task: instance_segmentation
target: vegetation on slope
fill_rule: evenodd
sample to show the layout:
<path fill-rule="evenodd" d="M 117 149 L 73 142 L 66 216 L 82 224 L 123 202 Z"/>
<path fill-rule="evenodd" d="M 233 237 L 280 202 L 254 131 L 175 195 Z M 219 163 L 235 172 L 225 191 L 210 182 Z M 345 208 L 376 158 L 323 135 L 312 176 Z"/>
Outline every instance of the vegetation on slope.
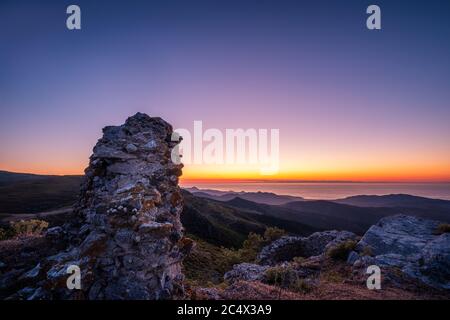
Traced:
<path fill-rule="evenodd" d="M 34 213 L 52 210 L 72 205 L 77 199 L 82 176 L 33 176 L 33 178 L 27 179 L 23 178 L 13 183 L 6 183 L 0 184 L 0 213 Z M 9 181 L 13 178 L 9 178 Z"/>
<path fill-rule="evenodd" d="M 259 251 L 266 245 L 284 235 L 286 231 L 276 228 L 267 228 L 262 236 L 251 232 L 243 243 L 242 247 L 238 249 L 228 248 L 211 244 L 193 235 L 187 235 L 195 240 L 196 245 L 191 253 L 183 262 L 186 279 L 190 284 L 201 286 L 214 286 L 223 282 L 223 275 L 228 271 L 232 269 L 233 265 L 246 262 L 254 262 Z"/>

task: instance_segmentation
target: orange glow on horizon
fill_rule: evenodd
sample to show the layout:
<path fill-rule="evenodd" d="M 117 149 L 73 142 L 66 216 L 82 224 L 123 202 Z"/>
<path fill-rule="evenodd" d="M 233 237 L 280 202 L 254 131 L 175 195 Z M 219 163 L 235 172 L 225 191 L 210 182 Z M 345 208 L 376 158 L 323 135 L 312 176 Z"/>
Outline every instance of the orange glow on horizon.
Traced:
<path fill-rule="evenodd" d="M 425 171 L 417 166 L 390 167 L 362 168 L 351 170 L 344 168 L 337 168 L 333 170 L 328 168 L 309 170 L 281 170 L 277 175 L 260 175 L 258 168 L 230 166 L 205 166 L 196 165 L 183 167 L 183 174 L 180 178 L 180 183 L 191 184 L 195 183 L 208 182 L 212 183 L 219 182 L 254 181 L 274 181 L 285 182 L 294 181 L 341 181 L 366 182 L 450 182 L 450 169 L 444 166 L 435 166 Z M 38 164 L 32 167 L 27 167 L 18 165 L 8 166 L 0 163 L 0 170 L 22 173 L 49 175 L 83 175 L 87 164 L 83 165 L 63 166 L 65 165 L 54 166 Z"/>

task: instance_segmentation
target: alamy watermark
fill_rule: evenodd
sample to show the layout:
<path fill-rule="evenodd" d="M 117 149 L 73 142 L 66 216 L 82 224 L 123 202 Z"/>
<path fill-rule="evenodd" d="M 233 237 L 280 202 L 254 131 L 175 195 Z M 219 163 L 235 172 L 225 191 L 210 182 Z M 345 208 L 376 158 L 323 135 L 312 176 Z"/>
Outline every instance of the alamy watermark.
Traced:
<path fill-rule="evenodd" d="M 375 265 L 371 265 L 367 267 L 366 274 L 370 274 L 366 281 L 366 285 L 369 290 L 380 290 L 381 288 L 381 270 L 379 266 Z"/>
<path fill-rule="evenodd" d="M 69 290 L 71 290 L 75 289 L 80 290 L 81 288 L 81 270 L 79 266 L 77 265 L 69 265 L 67 268 L 66 273 L 71 275 L 67 278 L 66 283 L 66 285 Z"/>
<path fill-rule="evenodd" d="M 257 167 L 261 175 L 273 175 L 278 173 L 279 169 L 279 129 L 256 129 L 252 128 L 244 129 L 226 129 L 222 132 L 220 129 L 212 128 L 204 130 L 202 121 L 194 121 L 193 132 L 183 128 L 174 130 L 172 137 L 172 141 L 182 141 L 172 150 L 172 162 L 177 163 L 189 164 L 248 165 Z"/>
<path fill-rule="evenodd" d="M 81 30 L 81 9 L 79 5 L 72 4 L 67 7 L 66 12 L 69 16 L 66 19 L 66 27 L 70 30 Z M 381 8 L 377 5 L 369 5 L 366 10 L 366 13 L 371 15 L 366 19 L 366 25 L 369 30 L 381 30 Z"/>

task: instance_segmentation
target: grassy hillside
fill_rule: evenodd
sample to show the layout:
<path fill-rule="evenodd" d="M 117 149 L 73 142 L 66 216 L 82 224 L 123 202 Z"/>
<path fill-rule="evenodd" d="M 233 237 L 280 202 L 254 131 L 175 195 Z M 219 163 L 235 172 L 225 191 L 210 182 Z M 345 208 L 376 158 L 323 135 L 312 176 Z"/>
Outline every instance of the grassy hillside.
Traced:
<path fill-rule="evenodd" d="M 243 209 L 235 208 L 222 202 L 194 196 L 187 191 L 183 191 L 183 196 L 185 200 L 185 206 L 181 218 L 184 227 L 192 234 L 213 244 L 229 247 L 240 247 L 250 232 L 261 234 L 265 231 L 267 227 L 277 227 L 285 230 L 290 233 L 301 235 L 308 235 L 318 230 L 318 229 L 302 223 L 262 214 L 254 211 Z"/>
<path fill-rule="evenodd" d="M 375 196 L 360 196 L 343 199 L 341 203 L 320 200 L 312 201 L 296 201 L 281 205 L 269 205 L 243 199 L 238 197 L 226 202 L 195 196 L 184 190 L 185 208 L 181 217 L 183 225 L 189 233 L 212 244 L 228 247 L 239 248 L 250 232 L 261 234 L 268 227 L 277 227 L 285 230 L 290 233 L 301 235 L 307 235 L 315 231 L 334 229 L 348 230 L 360 234 L 364 233 L 369 227 L 383 217 L 396 214 L 405 214 L 450 222 L 450 208 L 447 208 L 449 201 L 430 199 L 405 195 Z M 31 214 L 54 210 L 71 206 L 77 199 L 82 176 L 45 176 L 0 172 L 0 213 L 4 217 L 8 214 Z M 268 194 L 262 193 L 266 200 Z"/>
<path fill-rule="evenodd" d="M 305 201 L 299 201 L 291 202 L 281 206 L 276 206 L 256 203 L 239 198 L 226 202 L 227 205 L 236 208 L 247 210 L 267 216 L 271 216 L 290 221 L 294 221 L 303 223 L 318 229 L 331 229 L 348 230 L 362 235 L 370 226 L 374 224 L 380 219 L 384 217 L 399 214 L 404 214 L 448 222 L 450 221 L 450 210 L 446 210 L 442 208 L 412 207 L 362 207 L 343 204 L 323 200 Z"/>
<path fill-rule="evenodd" d="M 52 210 L 72 205 L 76 200 L 78 196 L 80 184 L 82 180 L 82 176 L 34 176 L 26 177 L 21 175 L 15 178 L 10 175 L 0 174 L 0 202 L 0 213 L 34 213 Z"/>
<path fill-rule="evenodd" d="M 212 244 L 227 247 L 239 248 L 250 232 L 261 234 L 269 227 L 274 226 L 285 230 L 290 233 L 302 235 L 309 235 L 317 229 L 298 222 L 286 220 L 276 217 L 233 207 L 222 202 L 196 197 L 184 190 L 185 207 L 181 216 L 182 222 L 187 232 Z M 26 219 L 37 218 L 47 220 L 53 224 L 58 221 L 58 215 L 53 212 L 46 214 L 41 214 L 42 212 L 53 211 L 65 207 L 69 207 L 76 201 L 79 191 L 79 186 L 82 180 L 82 176 L 43 176 L 8 173 L 0 176 L 6 178 L 2 180 L 10 182 L 0 186 L 0 213 L 2 220 L 17 220 L 22 216 Z M 65 209 L 64 214 L 69 213 Z"/>

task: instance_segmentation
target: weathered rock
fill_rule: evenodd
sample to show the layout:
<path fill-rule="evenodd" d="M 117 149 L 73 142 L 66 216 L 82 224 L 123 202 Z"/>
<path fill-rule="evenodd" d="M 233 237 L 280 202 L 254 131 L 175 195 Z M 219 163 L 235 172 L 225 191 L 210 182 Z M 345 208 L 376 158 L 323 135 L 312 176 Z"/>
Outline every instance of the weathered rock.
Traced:
<path fill-rule="evenodd" d="M 41 271 L 41 265 L 40 263 L 32 269 L 27 272 L 21 276 L 21 280 L 26 279 L 33 279 L 38 277 Z"/>
<path fill-rule="evenodd" d="M 317 232 L 307 237 L 301 237 L 285 236 L 275 241 L 263 248 L 259 254 L 257 259 L 260 264 L 267 265 L 272 265 L 284 261 L 289 261 L 296 257 L 309 257 L 323 254 L 327 249 L 347 240 L 356 240 L 357 236 L 353 232 L 332 230 L 332 231 Z"/>
<path fill-rule="evenodd" d="M 235 281 L 243 280 L 248 281 L 259 281 L 263 280 L 265 272 L 268 268 L 268 266 L 263 266 L 255 264 L 247 263 L 242 263 L 233 266 L 233 269 L 224 274 L 224 279 L 231 283 Z"/>
<path fill-rule="evenodd" d="M 366 233 L 358 244 L 356 250 L 361 256 L 357 257 L 353 255 L 348 261 L 356 269 L 365 267 L 370 264 L 374 264 L 379 266 L 387 271 L 393 268 L 400 270 L 407 276 L 411 278 L 416 279 L 428 285 L 438 288 L 450 289 L 450 234 L 446 233 L 439 235 L 435 235 L 435 230 L 440 223 L 436 221 L 401 215 L 382 218 L 377 224 L 372 226 Z M 365 251 L 372 252 L 372 257 L 362 256 Z"/>
<path fill-rule="evenodd" d="M 195 290 L 192 295 L 197 300 L 219 300 L 223 299 L 220 294 L 219 290 L 216 288 L 195 288 Z"/>
<path fill-rule="evenodd" d="M 172 141 L 172 127 L 160 118 L 152 118 L 144 114 L 138 113 L 119 126 L 111 126 L 103 128 L 103 136 L 94 147 L 81 189 L 79 201 L 75 210 L 77 218 L 60 228 L 52 228 L 47 231 L 46 238 L 53 239 L 64 237 L 69 244 L 66 250 L 45 259 L 33 269 L 19 275 L 28 280 L 39 277 L 44 277 L 39 286 L 28 286 L 36 290 L 27 289 L 21 292 L 28 299 L 165 299 L 181 297 L 183 293 L 181 262 L 192 246 L 192 242 L 184 238 L 180 217 L 183 205 L 183 201 L 178 184 L 178 177 L 181 173 L 182 165 L 171 162 L 171 151 L 179 141 Z M 71 265 L 78 265 L 81 271 L 81 290 L 68 290 L 66 283 L 68 277 L 67 268 Z"/>

